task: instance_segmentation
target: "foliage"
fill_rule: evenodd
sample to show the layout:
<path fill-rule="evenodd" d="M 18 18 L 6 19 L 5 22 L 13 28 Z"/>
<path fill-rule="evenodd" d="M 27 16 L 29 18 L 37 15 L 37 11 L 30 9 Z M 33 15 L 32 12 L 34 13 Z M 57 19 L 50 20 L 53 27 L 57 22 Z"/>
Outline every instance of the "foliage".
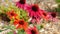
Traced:
<path fill-rule="evenodd" d="M 58 3 L 60 3 L 60 0 L 54 0 Z"/>

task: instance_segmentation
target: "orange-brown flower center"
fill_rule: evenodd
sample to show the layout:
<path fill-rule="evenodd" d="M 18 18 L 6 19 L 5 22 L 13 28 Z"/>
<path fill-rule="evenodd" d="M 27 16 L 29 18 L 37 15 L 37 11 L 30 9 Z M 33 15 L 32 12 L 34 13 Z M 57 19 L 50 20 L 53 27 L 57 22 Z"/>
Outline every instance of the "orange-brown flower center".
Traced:
<path fill-rule="evenodd" d="M 25 0 L 20 0 L 19 3 L 24 4 L 25 4 Z"/>
<path fill-rule="evenodd" d="M 14 16 L 14 13 L 11 13 L 11 16 Z"/>
<path fill-rule="evenodd" d="M 35 12 L 37 12 L 39 8 L 38 6 L 34 5 L 33 7 L 32 5 L 32 10 Z"/>
<path fill-rule="evenodd" d="M 36 34 L 36 31 L 35 30 L 31 30 L 31 34 Z"/>
<path fill-rule="evenodd" d="M 19 23 L 20 25 L 24 25 L 24 21 L 20 21 Z"/>

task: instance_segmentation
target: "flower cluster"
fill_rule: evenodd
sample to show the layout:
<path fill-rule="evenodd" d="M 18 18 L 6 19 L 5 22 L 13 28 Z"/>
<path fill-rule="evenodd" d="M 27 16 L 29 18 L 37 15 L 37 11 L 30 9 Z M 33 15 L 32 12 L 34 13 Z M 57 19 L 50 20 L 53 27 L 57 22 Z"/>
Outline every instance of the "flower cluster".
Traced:
<path fill-rule="evenodd" d="M 44 19 L 45 21 L 49 21 L 50 20 L 51 21 L 51 18 L 52 20 L 56 18 L 56 13 L 55 12 L 50 12 L 50 13 L 46 12 L 46 11 L 39 8 L 38 4 L 31 4 L 31 5 L 28 4 L 26 3 L 26 0 L 20 0 L 15 3 L 15 6 L 16 8 L 13 9 L 12 7 L 12 10 L 6 11 L 6 12 L 2 12 L 3 14 L 6 14 L 9 19 L 10 24 L 9 25 L 14 25 L 16 27 L 16 29 L 20 29 L 21 31 L 23 30 L 23 34 L 25 32 L 25 34 L 41 34 L 39 33 L 39 30 L 38 30 L 39 28 L 37 27 L 37 25 L 40 25 L 41 22 L 40 21 L 41 21 L 41 19 Z M 26 14 L 24 12 L 26 12 Z M 11 24 L 12 21 L 12 24 Z M 16 8 L 18 8 L 16 9 Z M 25 18 L 25 17 L 27 17 Z M 2 14 L 1 14 L 2 15 Z M 39 27 L 40 27 L 40 26 Z"/>

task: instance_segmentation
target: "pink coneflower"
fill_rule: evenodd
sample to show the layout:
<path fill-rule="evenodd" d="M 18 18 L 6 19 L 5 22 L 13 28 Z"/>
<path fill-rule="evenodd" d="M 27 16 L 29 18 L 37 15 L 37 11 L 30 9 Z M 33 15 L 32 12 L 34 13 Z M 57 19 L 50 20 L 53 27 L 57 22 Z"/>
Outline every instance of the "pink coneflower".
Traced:
<path fill-rule="evenodd" d="M 32 16 L 30 17 L 34 16 L 35 17 L 40 16 L 40 11 L 38 10 L 40 10 L 38 6 L 39 5 L 33 4 L 35 5 L 28 6 L 26 10 L 29 12 L 29 16 Z"/>
<path fill-rule="evenodd" d="M 26 0 L 21 0 L 18 2 L 16 2 L 16 6 L 19 8 L 25 9 L 27 5 L 26 2 Z"/>
<path fill-rule="evenodd" d="M 50 12 L 47 14 L 51 17 L 49 18 L 56 18 L 57 13 L 55 12 Z"/>
<path fill-rule="evenodd" d="M 51 15 L 52 18 L 55 18 L 56 17 L 56 13 L 54 12 L 52 12 Z"/>
<path fill-rule="evenodd" d="M 26 31 L 27 34 L 39 34 L 37 28 L 35 27 L 29 27 Z"/>
<path fill-rule="evenodd" d="M 49 20 L 56 21 L 57 21 L 56 17 L 57 13 L 55 12 L 51 12 L 49 13 L 50 17 Z"/>
<path fill-rule="evenodd" d="M 33 4 L 33 5 L 27 7 L 27 9 L 26 9 L 29 14 L 30 17 L 33 17 L 31 18 L 39 21 L 41 16 L 41 13 L 44 12 L 43 10 L 39 9 L 38 5 L 37 4 Z"/>

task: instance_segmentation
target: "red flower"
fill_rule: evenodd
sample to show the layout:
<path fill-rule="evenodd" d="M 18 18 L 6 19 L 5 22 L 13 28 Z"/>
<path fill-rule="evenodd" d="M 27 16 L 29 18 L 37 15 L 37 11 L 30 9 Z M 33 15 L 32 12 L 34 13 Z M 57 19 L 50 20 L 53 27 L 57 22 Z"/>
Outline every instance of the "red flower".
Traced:
<path fill-rule="evenodd" d="M 43 18 L 44 19 L 47 21 L 49 18 L 49 17 L 48 13 L 44 11 L 44 12 L 41 13 L 41 15 Z"/>
<path fill-rule="evenodd" d="M 27 28 L 28 24 L 28 23 L 23 20 L 17 20 L 13 22 L 15 23 L 13 24 L 17 27 L 15 28 L 20 28 L 25 30 Z"/>
<path fill-rule="evenodd" d="M 20 8 L 25 9 L 27 7 L 26 0 L 21 0 L 18 2 L 16 2 L 16 6 Z"/>
<path fill-rule="evenodd" d="M 7 13 L 7 14 L 10 18 L 11 20 L 14 16 L 14 18 L 18 16 L 17 15 L 13 10 L 8 12 Z"/>
<path fill-rule="evenodd" d="M 27 34 L 39 34 L 37 28 L 35 27 L 29 27 L 26 31 Z"/>
<path fill-rule="evenodd" d="M 39 21 L 41 17 L 41 13 L 44 11 L 40 9 L 39 8 L 37 4 L 33 4 L 35 5 L 28 6 L 26 10 L 28 11 L 30 17 L 33 17 L 31 18 Z"/>

